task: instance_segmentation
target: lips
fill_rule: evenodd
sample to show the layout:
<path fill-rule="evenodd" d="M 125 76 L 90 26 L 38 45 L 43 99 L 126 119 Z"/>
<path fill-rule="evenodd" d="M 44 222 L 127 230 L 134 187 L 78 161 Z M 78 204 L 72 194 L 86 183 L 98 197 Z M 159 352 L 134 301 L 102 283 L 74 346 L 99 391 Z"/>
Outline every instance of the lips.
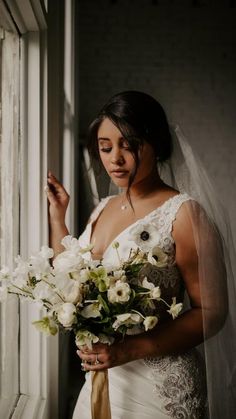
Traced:
<path fill-rule="evenodd" d="M 128 173 L 128 171 L 122 170 L 114 170 L 110 172 L 113 176 L 121 178 L 119 177 L 123 177 L 127 175 Z"/>

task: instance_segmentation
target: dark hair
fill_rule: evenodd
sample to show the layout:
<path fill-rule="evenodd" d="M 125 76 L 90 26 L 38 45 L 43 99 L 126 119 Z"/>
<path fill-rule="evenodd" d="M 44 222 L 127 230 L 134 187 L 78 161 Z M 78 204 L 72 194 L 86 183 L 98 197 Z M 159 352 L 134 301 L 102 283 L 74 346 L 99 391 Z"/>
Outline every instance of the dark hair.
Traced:
<path fill-rule="evenodd" d="M 115 95 L 105 104 L 95 119 L 89 127 L 88 142 L 88 148 L 92 161 L 100 161 L 98 148 L 97 133 L 100 125 L 105 118 L 109 118 L 120 131 L 128 143 L 135 160 L 136 166 L 135 171 L 130 178 L 129 183 L 128 191 L 135 177 L 139 163 L 138 151 L 140 147 L 146 140 L 153 148 L 155 154 L 159 162 L 163 162 L 170 158 L 172 151 L 172 140 L 166 115 L 161 105 L 152 97 L 145 93 L 137 91 L 126 91 Z"/>

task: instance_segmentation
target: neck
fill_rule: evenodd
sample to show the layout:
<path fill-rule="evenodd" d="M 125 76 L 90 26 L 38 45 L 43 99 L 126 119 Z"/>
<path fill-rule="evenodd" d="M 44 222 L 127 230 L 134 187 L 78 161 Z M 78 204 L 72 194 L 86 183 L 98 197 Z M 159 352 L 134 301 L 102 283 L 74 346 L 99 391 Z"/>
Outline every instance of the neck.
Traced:
<path fill-rule="evenodd" d="M 164 183 L 161 179 L 157 171 L 152 170 L 149 175 L 140 181 L 138 182 L 134 182 L 131 186 L 129 190 L 129 193 L 132 201 L 133 198 L 134 200 L 143 198 L 151 194 L 155 191 L 162 188 L 165 184 Z M 124 195 L 125 193 L 126 195 L 127 189 L 126 188 Z"/>

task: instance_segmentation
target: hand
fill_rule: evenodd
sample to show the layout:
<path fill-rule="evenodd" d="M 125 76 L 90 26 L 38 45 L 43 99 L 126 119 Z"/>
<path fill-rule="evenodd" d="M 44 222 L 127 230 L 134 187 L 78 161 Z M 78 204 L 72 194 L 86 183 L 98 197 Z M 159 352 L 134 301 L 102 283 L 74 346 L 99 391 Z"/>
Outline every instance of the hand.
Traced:
<path fill-rule="evenodd" d="M 129 352 L 126 347 L 125 340 L 120 342 L 115 342 L 114 344 L 110 345 L 98 343 L 93 345 L 92 351 L 86 346 L 81 347 L 77 352 L 78 356 L 81 358 L 82 362 L 83 370 L 88 371 L 97 371 L 106 369 L 114 367 L 131 361 Z"/>
<path fill-rule="evenodd" d="M 65 224 L 65 216 L 66 212 L 69 202 L 70 197 L 65 189 L 51 172 L 49 172 L 47 180 L 48 184 L 48 187 L 46 191 L 49 203 L 49 210 L 50 222 L 52 223 Z"/>

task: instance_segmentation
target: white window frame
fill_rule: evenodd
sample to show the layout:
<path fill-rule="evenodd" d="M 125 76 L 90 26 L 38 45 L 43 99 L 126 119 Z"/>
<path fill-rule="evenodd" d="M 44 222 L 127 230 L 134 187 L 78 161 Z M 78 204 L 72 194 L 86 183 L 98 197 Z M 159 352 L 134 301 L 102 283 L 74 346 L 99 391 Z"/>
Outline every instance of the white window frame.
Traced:
<path fill-rule="evenodd" d="M 10 26 L 16 30 L 20 36 L 20 177 L 20 244 L 19 251 L 22 256 L 27 258 L 29 254 L 39 249 L 41 245 L 48 242 L 47 209 L 47 202 L 43 189 L 43 184 L 46 180 L 47 174 L 48 147 L 47 124 L 47 73 L 46 12 L 41 0 L 6 0 L 8 8 L 4 8 L 4 3 L 0 0 L 0 8 L 3 9 Z M 32 325 L 32 321 L 38 319 L 42 313 L 30 303 L 20 303 L 20 386 L 17 403 L 14 399 L 15 407 L 14 412 L 0 410 L 4 418 L 12 417 L 14 419 L 45 419 L 58 418 L 58 337 L 48 338 L 39 333 Z"/>
<path fill-rule="evenodd" d="M 20 167 L 20 240 L 19 253 L 26 258 L 48 241 L 47 202 L 43 189 L 47 176 L 48 162 L 51 169 L 57 168 L 62 176 L 62 180 L 72 197 L 67 222 L 73 234 L 75 216 L 76 198 L 74 194 L 75 186 L 75 168 L 73 163 L 77 153 L 76 136 L 77 128 L 74 117 L 74 80 L 75 76 L 73 70 L 75 29 L 73 24 L 74 16 L 75 0 L 65 0 L 64 5 L 64 85 L 58 86 L 60 97 L 64 90 L 64 103 L 69 111 L 69 126 L 64 119 L 64 128 L 61 145 L 58 138 L 54 135 L 58 130 L 57 124 L 51 125 L 49 131 L 47 118 L 48 112 L 48 97 L 53 91 L 48 90 L 47 47 L 46 31 L 47 27 L 46 0 L 0 0 L 0 13 L 4 8 L 4 16 L 9 28 L 16 31 L 20 37 Z M 59 341 L 58 337 L 47 338 L 34 329 L 31 323 L 43 314 L 31 304 L 20 303 L 20 386 L 18 394 L 18 400 L 14 399 L 11 408 L 15 403 L 15 408 L 10 416 L 10 410 L 6 414 L 0 411 L 4 418 L 23 419 L 58 419 L 58 391 Z M 62 372 L 67 370 L 67 361 L 63 359 Z M 61 166 L 61 153 L 54 150 L 63 150 L 63 157 Z M 56 118 L 57 107 L 54 112 Z M 5 2 L 8 7 L 4 7 Z"/>
<path fill-rule="evenodd" d="M 6 265 L 12 267 L 14 259 L 19 250 L 19 199 L 18 180 L 19 158 L 19 135 L 18 131 L 19 123 L 19 63 L 20 43 L 18 34 L 4 29 L 1 31 L 2 45 L 2 62 L 1 64 L 2 72 L 1 76 L 2 80 L 2 98 L 1 133 L 2 137 L 1 142 L 1 225 L 1 265 Z M 17 297 L 12 295 L 6 303 L 2 303 L 0 307 L 1 331 L 0 360 L 0 407 L 1 417 L 8 418 L 10 415 L 18 399 L 19 387 L 18 373 L 19 369 L 18 360 L 18 337 L 19 321 L 18 308 L 19 306 Z M 2 19 L 1 25 L 6 23 L 5 28 L 12 29 L 8 22 Z"/>

